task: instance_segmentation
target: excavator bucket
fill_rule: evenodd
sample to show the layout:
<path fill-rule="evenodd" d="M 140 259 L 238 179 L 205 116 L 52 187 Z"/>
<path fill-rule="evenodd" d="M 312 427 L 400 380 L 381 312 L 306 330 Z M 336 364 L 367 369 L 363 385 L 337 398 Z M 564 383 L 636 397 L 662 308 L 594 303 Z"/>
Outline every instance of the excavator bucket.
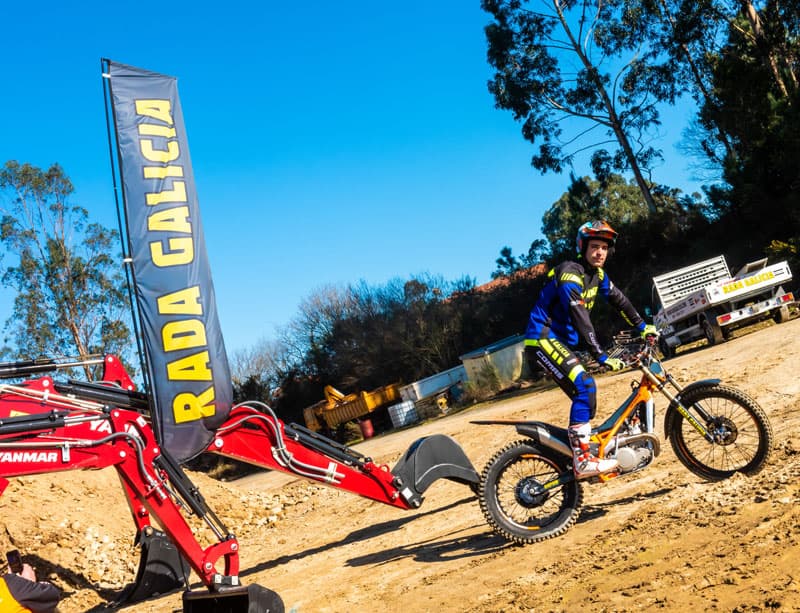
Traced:
<path fill-rule="evenodd" d="M 116 606 L 129 605 L 159 595 L 168 593 L 183 587 L 191 568 L 165 533 L 148 526 L 138 535 L 141 548 L 140 565 L 134 582 L 123 591 L 116 601 Z M 183 592 L 183 611 L 193 613 L 285 613 L 283 602 L 279 595 L 273 591 L 256 584 L 245 586 L 225 587 L 213 592 L 206 589 Z"/>
<path fill-rule="evenodd" d="M 139 543 L 141 551 L 139 567 L 134 582 L 125 588 L 116 600 L 118 605 L 131 604 L 149 598 L 155 595 L 168 593 L 182 587 L 189 572 L 189 566 L 165 533 L 148 526 L 139 533 Z"/>
<path fill-rule="evenodd" d="M 396 478 L 398 486 L 406 500 L 414 507 L 419 507 L 423 499 L 422 495 L 435 480 L 444 478 L 476 488 L 480 479 L 472 464 L 458 443 L 446 435 L 438 434 L 421 438 L 415 441 L 391 471 Z"/>
<path fill-rule="evenodd" d="M 227 588 L 216 592 L 200 591 L 192 592 L 188 591 L 183 593 L 183 613 L 285 613 L 284 603 L 278 594 L 273 591 L 256 584 Z"/>

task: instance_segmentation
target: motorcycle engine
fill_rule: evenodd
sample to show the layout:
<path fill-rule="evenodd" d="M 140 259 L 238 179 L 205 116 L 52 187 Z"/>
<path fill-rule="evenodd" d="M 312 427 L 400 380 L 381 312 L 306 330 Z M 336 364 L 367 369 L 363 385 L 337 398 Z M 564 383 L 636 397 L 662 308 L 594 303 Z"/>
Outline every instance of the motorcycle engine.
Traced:
<path fill-rule="evenodd" d="M 645 446 L 625 446 L 617 450 L 615 457 L 618 462 L 620 472 L 625 473 L 643 468 L 651 462 L 654 456 L 652 450 Z"/>

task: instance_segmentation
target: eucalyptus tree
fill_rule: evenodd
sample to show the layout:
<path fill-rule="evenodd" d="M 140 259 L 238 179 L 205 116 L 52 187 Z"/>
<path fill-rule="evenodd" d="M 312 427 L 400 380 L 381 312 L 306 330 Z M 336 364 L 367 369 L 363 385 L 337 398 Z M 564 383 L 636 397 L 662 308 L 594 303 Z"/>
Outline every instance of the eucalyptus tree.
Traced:
<path fill-rule="evenodd" d="M 800 25 L 797 0 L 624 0 L 624 10 L 628 17 L 624 21 L 635 22 L 648 41 L 642 58 L 649 66 L 660 66 L 673 75 L 673 94 L 690 93 L 700 109 L 713 110 L 726 105 L 719 97 L 719 73 L 725 63 L 742 62 L 749 67 L 738 76 L 738 87 L 746 89 L 758 86 L 758 95 L 767 96 L 775 100 L 792 100 L 798 93 L 798 29 Z M 706 156 L 719 167 L 736 162 L 738 137 L 735 127 L 714 119 L 713 113 L 701 113 L 697 117 L 700 145 Z M 750 82 L 754 73 L 762 73 L 758 83 Z M 742 107 L 737 112 L 746 113 L 749 109 Z"/>
<path fill-rule="evenodd" d="M 575 238 L 578 227 L 588 219 L 607 219 L 617 229 L 623 225 L 631 227 L 644 226 L 643 221 L 650 214 L 642 202 L 636 183 L 627 182 L 621 175 L 613 174 L 603 183 L 587 177 L 577 177 L 571 174 L 571 182 L 566 192 L 559 197 L 543 215 L 542 224 L 542 232 L 547 239 L 551 251 L 557 259 L 574 256 L 575 252 Z M 662 210 L 673 205 L 670 201 L 659 203 Z M 631 237 L 625 237 L 626 243 Z"/>
<path fill-rule="evenodd" d="M 798 88 L 798 29 L 798 3 L 794 0 L 769 0 L 763 1 L 739 0 L 731 4 L 745 17 L 748 27 L 739 29 L 750 41 L 764 67 L 771 75 L 775 88 L 781 97 L 788 98 L 796 96 Z"/>
<path fill-rule="evenodd" d="M 0 170 L 0 240 L 4 255 L 2 281 L 6 287 L 16 290 L 12 314 L 6 325 L 6 357 L 27 358 L 43 355 L 54 357 L 79 357 L 111 351 L 122 354 L 129 352 L 129 326 L 130 316 L 121 269 L 113 254 L 119 251 L 119 234 L 96 223 L 90 223 L 87 209 L 70 203 L 74 188 L 64 171 L 56 163 L 46 170 L 9 160 Z M 87 365 L 85 372 L 91 379 L 91 370 Z"/>
<path fill-rule="evenodd" d="M 602 180 L 614 172 L 631 172 L 649 211 L 653 214 L 658 208 L 651 191 L 650 171 L 661 153 L 652 145 L 653 130 L 660 125 L 658 103 L 673 101 L 677 91 L 673 74 L 665 64 L 645 62 L 650 42 L 647 21 L 638 18 L 624 0 L 482 0 L 482 7 L 495 18 L 485 29 L 488 45 L 488 61 L 497 71 L 488 86 L 499 108 L 511 111 L 515 119 L 522 122 L 523 137 L 539 146 L 531 164 L 542 172 L 561 172 L 572 163 L 578 153 L 592 148 L 591 165 L 596 176 Z"/>
<path fill-rule="evenodd" d="M 705 124 L 718 126 L 732 136 L 733 154 L 724 159 L 723 172 L 724 183 L 709 192 L 720 227 L 731 240 L 732 247 L 741 251 L 744 258 L 764 252 L 772 241 L 792 242 L 800 236 L 800 201 L 798 194 L 800 171 L 797 161 L 800 154 L 800 93 L 797 86 L 799 66 L 798 55 L 800 48 L 800 4 L 795 0 L 761 2 L 731 2 L 727 7 L 728 28 L 726 42 L 711 59 L 714 99 L 700 108 L 700 116 Z"/>
<path fill-rule="evenodd" d="M 638 23 L 637 35 L 644 35 L 649 44 L 643 50 L 641 62 L 651 67 L 661 74 L 670 74 L 673 78 L 660 81 L 670 89 L 662 91 L 662 98 L 671 103 L 684 94 L 689 94 L 700 109 L 707 104 L 714 104 L 716 99 L 713 78 L 713 67 L 714 59 L 725 44 L 730 21 L 726 8 L 720 0 L 625 0 L 624 10 L 627 16 L 624 21 Z M 702 116 L 690 120 L 691 129 L 686 132 L 696 141 L 691 148 L 710 160 L 718 171 L 725 159 L 734 154 L 731 135 L 720 126 L 703 121 Z M 651 87 L 647 81 L 638 83 L 645 87 Z"/>

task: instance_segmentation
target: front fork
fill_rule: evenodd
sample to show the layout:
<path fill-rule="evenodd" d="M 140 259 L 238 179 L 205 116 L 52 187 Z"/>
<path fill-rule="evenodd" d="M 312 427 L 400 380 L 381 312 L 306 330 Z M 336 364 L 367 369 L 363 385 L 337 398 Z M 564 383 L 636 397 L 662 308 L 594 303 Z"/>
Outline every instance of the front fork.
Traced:
<path fill-rule="evenodd" d="M 665 427 L 665 436 L 669 436 L 671 420 L 675 418 L 671 414 L 674 410 L 687 421 L 710 445 L 716 442 L 712 432 L 704 425 L 713 422 L 713 417 L 699 402 L 695 402 L 691 407 L 705 423 L 700 423 L 683 403 L 681 397 L 694 387 L 697 386 L 720 383 L 718 379 L 697 381 L 690 384 L 682 389 L 669 374 L 665 382 L 669 383 L 679 392 L 673 396 L 669 391 L 664 388 L 664 384 L 660 385 L 659 389 L 662 393 L 670 402 L 667 412 Z"/>
<path fill-rule="evenodd" d="M 664 372 L 665 376 L 660 378 L 653 374 L 649 368 L 641 367 L 643 373 L 650 383 L 649 387 L 659 390 L 670 402 L 666 415 L 665 430 L 665 436 L 669 436 L 670 429 L 667 425 L 671 423 L 671 412 L 675 410 L 694 427 L 701 436 L 711 444 L 715 442 L 713 436 L 705 425 L 700 423 L 681 402 L 681 396 L 685 394 L 695 386 L 719 383 L 719 380 L 705 380 L 694 382 L 683 388 L 679 385 L 670 374 Z M 693 407 L 700 417 L 706 424 L 712 422 L 712 416 L 698 403 L 694 403 Z M 667 383 L 678 392 L 674 396 L 666 387 Z M 648 419 L 650 415 L 648 406 Z"/>

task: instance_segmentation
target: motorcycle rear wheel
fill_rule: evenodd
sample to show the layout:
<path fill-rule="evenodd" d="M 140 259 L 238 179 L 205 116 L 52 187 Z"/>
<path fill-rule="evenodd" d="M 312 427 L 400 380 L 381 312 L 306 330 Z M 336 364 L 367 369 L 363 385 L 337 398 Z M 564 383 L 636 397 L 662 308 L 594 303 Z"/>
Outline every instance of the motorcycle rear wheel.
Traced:
<path fill-rule="evenodd" d="M 571 458 L 534 446 L 530 440 L 519 440 L 508 445 L 496 453 L 487 463 L 482 472 L 478 496 L 481 509 L 487 521 L 494 531 L 508 540 L 521 544 L 531 544 L 563 534 L 577 521 L 582 504 L 583 494 L 580 482 L 573 480 L 545 491 L 540 487 L 571 468 Z"/>
<path fill-rule="evenodd" d="M 773 434 L 770 422 L 762 408 L 750 397 L 736 388 L 719 384 L 712 384 L 691 390 L 681 397 L 681 402 L 714 436 L 716 442 L 710 443 L 683 417 L 676 415 L 667 434 L 677 458 L 692 472 L 706 479 L 714 481 L 727 478 L 738 472 L 750 475 L 758 473 L 766 464 L 773 445 Z M 712 419 L 704 420 L 692 406 L 698 404 Z"/>

